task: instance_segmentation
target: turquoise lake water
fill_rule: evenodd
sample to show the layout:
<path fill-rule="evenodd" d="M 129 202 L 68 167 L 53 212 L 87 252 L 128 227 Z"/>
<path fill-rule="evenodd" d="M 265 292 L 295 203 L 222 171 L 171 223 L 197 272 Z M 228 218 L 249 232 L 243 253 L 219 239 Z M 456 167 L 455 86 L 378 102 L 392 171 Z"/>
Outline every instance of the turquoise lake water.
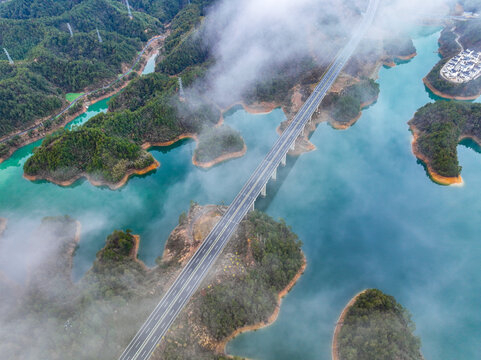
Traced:
<path fill-rule="evenodd" d="M 306 272 L 284 301 L 278 321 L 269 328 L 239 336 L 227 346 L 230 353 L 257 359 L 275 360 L 294 359 L 330 359 L 330 346 L 333 328 L 341 310 L 353 295 L 364 288 L 376 287 L 390 294 L 411 311 L 423 343 L 425 359 L 455 360 L 481 359 L 481 241 L 479 236 L 481 209 L 481 155 L 462 144 L 458 148 L 465 184 L 461 187 L 445 187 L 434 184 L 411 152 L 411 137 L 407 123 L 418 107 L 432 101 L 421 80 L 438 60 L 436 52 L 439 32 L 415 39 L 418 56 L 410 62 L 391 69 L 381 69 L 379 80 L 381 91 L 378 102 L 365 111 L 358 123 L 347 131 L 337 131 L 322 123 L 311 138 L 318 150 L 296 158 L 289 158 L 287 166 L 280 170 L 277 182 L 268 184 L 268 198 L 257 202 L 257 207 L 276 218 L 283 217 L 303 241 L 308 264 Z M 280 108 L 267 115 L 250 115 L 240 109 L 229 112 L 225 122 L 241 132 L 248 147 L 246 156 L 219 165 L 207 171 L 192 166 L 191 158 L 195 143 L 187 139 L 170 147 L 153 149 L 152 153 L 161 163 L 161 167 L 150 174 L 131 178 L 125 187 L 115 191 L 96 187 L 83 180 L 65 188 L 46 182 L 31 182 L 22 178 L 22 165 L 38 143 L 22 148 L 0 166 L 0 216 L 10 219 L 2 251 L 8 250 L 9 267 L 0 269 L 21 282 L 22 275 L 22 251 L 26 250 L 25 239 L 44 216 L 68 214 L 82 222 L 82 237 L 74 261 L 74 278 L 79 279 L 91 265 L 97 251 L 103 246 L 106 236 L 115 229 L 130 229 L 141 236 L 140 258 L 151 266 L 161 253 L 167 237 L 176 224 L 180 213 L 188 209 L 191 199 L 203 204 L 230 202 L 277 137 L 275 129 L 284 116 Z M 106 100 L 94 105 L 76 121 L 81 123 L 100 111 L 106 111 Z"/>

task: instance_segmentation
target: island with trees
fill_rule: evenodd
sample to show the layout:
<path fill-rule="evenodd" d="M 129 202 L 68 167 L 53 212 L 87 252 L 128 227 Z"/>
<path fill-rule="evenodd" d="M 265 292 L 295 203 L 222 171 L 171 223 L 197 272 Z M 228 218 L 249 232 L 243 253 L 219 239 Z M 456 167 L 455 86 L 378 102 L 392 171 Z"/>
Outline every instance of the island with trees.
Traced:
<path fill-rule="evenodd" d="M 385 294 L 377 289 L 368 289 L 358 294 L 351 300 L 343 311 L 338 321 L 333 338 L 332 360 L 389 360 L 393 359 L 412 360 L 423 360 L 420 339 L 414 335 L 415 326 L 408 311 L 397 302 L 394 297 Z"/>
<path fill-rule="evenodd" d="M 461 173 L 462 169 L 458 162 L 457 151 L 457 146 L 463 139 L 470 139 L 481 145 L 481 104 L 455 101 L 438 101 L 424 106 L 417 111 L 413 119 L 408 122 L 414 137 L 412 146 L 414 154 L 426 165 L 430 177 L 436 182 L 443 185 L 457 184 L 462 182 Z"/>
<path fill-rule="evenodd" d="M 19 291 L 2 291 L 1 299 L 6 298 L 0 309 L 0 317 L 5 327 L 0 334 L 0 351 L 7 358 L 25 358 L 31 352 L 42 358 L 59 359 L 66 353 L 77 360 L 97 358 L 100 353 L 103 359 L 117 359 L 162 296 L 219 218 L 227 209 L 223 206 L 203 206 L 193 203 L 189 211 L 179 216 L 179 223 L 168 238 L 163 255 L 157 259 L 155 267 L 149 268 L 136 258 L 140 239 L 129 230 L 123 231 L 117 230 L 107 237 L 105 246 L 99 251 L 91 268 L 79 281 L 73 283 L 71 279 L 72 255 L 81 236 L 78 223 L 69 217 L 46 218 L 31 240 L 36 246 L 47 247 L 46 256 L 29 270 L 33 273 L 26 287 Z M 254 211 L 244 219 L 212 269 L 190 301 L 174 323 L 163 341 L 153 354 L 153 359 L 227 359 L 224 350 L 225 343 L 237 333 L 264 326 L 275 320 L 280 304 L 280 298 L 290 290 L 305 268 L 305 260 L 301 250 L 301 243 L 284 221 L 276 221 L 263 213 Z M 0 287 L 8 289 L 9 283 L 0 279 Z M 8 317 L 11 321 L 3 322 Z"/>

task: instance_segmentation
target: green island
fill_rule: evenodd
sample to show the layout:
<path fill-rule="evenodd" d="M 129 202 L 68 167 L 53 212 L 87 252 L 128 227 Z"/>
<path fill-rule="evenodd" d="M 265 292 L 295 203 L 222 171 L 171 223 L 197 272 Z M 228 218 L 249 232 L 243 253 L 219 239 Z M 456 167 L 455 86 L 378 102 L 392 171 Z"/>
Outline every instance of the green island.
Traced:
<path fill-rule="evenodd" d="M 2 354 L 8 358 L 27 358 L 30 353 L 39 358 L 62 359 L 65 352 L 77 360 L 97 358 L 102 353 L 102 359 L 116 359 L 166 290 L 226 208 L 222 206 L 203 206 L 193 203 L 189 211 L 179 216 L 179 224 L 171 233 L 162 256 L 157 259 L 157 267 L 148 268 L 136 258 L 140 239 L 129 230 L 123 231 L 117 230 L 107 237 L 105 246 L 99 252 L 90 270 L 75 284 L 71 279 L 72 256 L 80 236 L 80 224 L 67 216 L 46 218 L 30 241 L 32 245 L 44 248 L 46 254 L 41 263 L 30 269 L 32 275 L 22 291 L 11 291 L 9 282 L 0 280 L 2 304 L 0 316 L 12 320 L 4 323 L 7 328 L 1 334 Z M 237 330 L 260 327 L 270 321 L 278 308 L 280 299 L 293 285 L 304 269 L 305 263 L 298 238 L 283 221 L 276 221 L 263 213 L 255 211 L 245 218 L 203 283 L 177 319 L 163 342 L 154 353 L 152 359 L 228 359 L 223 350 L 225 343 Z"/>
<path fill-rule="evenodd" d="M 330 92 L 323 101 L 323 112 L 329 117 L 329 122 L 334 128 L 343 129 L 353 125 L 357 120 L 360 117 L 362 109 L 372 104 L 377 100 L 379 93 L 379 85 L 373 79 L 364 79 L 359 82 L 346 87 L 339 93 Z"/>
<path fill-rule="evenodd" d="M 481 19 L 472 19 L 468 21 L 457 21 L 454 27 L 446 27 L 442 32 L 439 41 L 440 46 L 439 51 L 442 58 L 426 76 L 423 80 L 426 86 L 436 95 L 442 98 L 460 100 L 473 100 L 481 95 L 481 77 L 464 83 L 454 83 L 444 79 L 441 74 L 441 70 L 448 61 L 464 49 L 476 50 L 477 51 L 481 50 Z"/>
<path fill-rule="evenodd" d="M 420 349 L 421 345 L 420 339 L 414 335 L 415 325 L 412 321 L 409 312 L 392 297 L 376 289 L 370 289 L 361 293 L 350 303 L 341 316 L 336 332 L 334 343 L 338 342 L 337 347 L 333 349 L 333 360 L 390 360 L 394 359 L 405 360 L 423 360 Z"/>
<path fill-rule="evenodd" d="M 245 145 L 239 132 L 225 125 L 221 125 L 223 126 L 211 128 L 200 134 L 199 139 L 199 143 L 194 153 L 194 163 L 208 163 L 216 160 L 225 155 L 232 157 L 232 156 L 237 154 L 239 156 L 245 152 Z"/>
<path fill-rule="evenodd" d="M 457 155 L 457 145 L 464 139 L 468 138 L 473 140 L 477 143 L 481 145 L 481 104 L 455 101 L 436 101 L 438 102 L 428 104 L 420 108 L 415 114 L 413 119 L 408 122 L 415 137 L 413 144 L 413 150 L 416 156 L 425 162 L 433 180 L 442 184 L 448 184 L 460 182 L 461 165 L 459 166 Z"/>

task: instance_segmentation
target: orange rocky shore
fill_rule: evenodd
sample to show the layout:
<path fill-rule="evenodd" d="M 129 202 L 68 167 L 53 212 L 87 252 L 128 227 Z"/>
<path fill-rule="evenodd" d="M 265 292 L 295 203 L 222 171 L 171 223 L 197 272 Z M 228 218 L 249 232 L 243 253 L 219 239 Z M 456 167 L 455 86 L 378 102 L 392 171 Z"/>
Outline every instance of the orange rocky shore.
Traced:
<path fill-rule="evenodd" d="M 346 316 L 351 307 L 355 304 L 359 297 L 367 291 L 368 290 L 363 290 L 363 291 L 354 296 L 349 302 L 343 310 L 336 324 L 336 326 L 334 332 L 332 343 L 332 360 L 340 360 L 339 355 L 339 349 L 338 338 L 340 333 Z"/>
<path fill-rule="evenodd" d="M 417 140 L 419 137 L 419 130 L 414 126 L 410 124 L 410 129 L 413 135 L 412 146 L 412 151 L 415 156 L 424 163 L 427 169 L 429 175 L 432 180 L 436 183 L 447 186 L 452 185 L 459 185 L 463 184 L 463 180 L 461 176 L 453 177 L 447 177 L 440 175 L 434 171 L 431 165 L 429 160 L 424 155 L 419 152 L 417 145 Z"/>
<path fill-rule="evenodd" d="M 60 186 L 69 186 L 73 184 L 78 180 L 82 178 L 86 178 L 92 185 L 97 186 L 106 186 L 113 190 L 118 189 L 125 185 L 128 180 L 130 176 L 137 175 L 143 175 L 153 170 L 157 169 L 161 165 L 155 158 L 153 163 L 147 167 L 143 169 L 130 169 L 119 182 L 113 183 L 102 181 L 97 180 L 93 178 L 87 174 L 83 173 L 78 175 L 71 179 L 64 181 L 58 181 L 50 177 L 46 176 L 36 176 L 28 175 L 24 173 L 24 178 L 31 181 L 46 180 L 50 182 L 54 183 Z"/>
<path fill-rule="evenodd" d="M 237 336 L 241 334 L 246 332 L 255 331 L 269 326 L 273 324 L 277 319 L 279 315 L 282 300 L 291 290 L 306 270 L 307 263 L 306 259 L 303 253 L 303 263 L 297 274 L 295 276 L 289 283 L 278 295 L 277 304 L 275 310 L 267 320 L 267 321 L 252 325 L 242 327 L 234 331 L 231 335 L 219 342 L 216 346 L 216 352 L 220 354 L 226 354 L 226 348 L 227 344 Z"/>
<path fill-rule="evenodd" d="M 471 96 L 459 96 L 449 95 L 442 92 L 436 89 L 429 81 L 426 77 L 422 79 L 425 85 L 431 92 L 440 97 L 446 99 L 456 100 L 465 101 L 476 100 L 481 94 L 479 94 Z"/>

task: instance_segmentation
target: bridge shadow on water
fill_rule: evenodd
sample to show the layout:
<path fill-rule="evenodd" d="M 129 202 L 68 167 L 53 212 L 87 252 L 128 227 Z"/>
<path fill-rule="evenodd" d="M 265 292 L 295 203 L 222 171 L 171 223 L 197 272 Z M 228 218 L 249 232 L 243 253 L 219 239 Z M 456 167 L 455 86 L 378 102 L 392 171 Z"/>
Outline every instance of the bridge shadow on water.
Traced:
<path fill-rule="evenodd" d="M 287 156 L 286 166 L 280 165 L 277 170 L 277 178 L 275 181 L 271 179 L 267 185 L 267 196 L 263 199 L 260 195 L 255 203 L 255 208 L 260 211 L 266 212 L 268 209 L 271 203 L 284 183 L 284 181 L 288 176 L 294 167 L 300 156 Z"/>

